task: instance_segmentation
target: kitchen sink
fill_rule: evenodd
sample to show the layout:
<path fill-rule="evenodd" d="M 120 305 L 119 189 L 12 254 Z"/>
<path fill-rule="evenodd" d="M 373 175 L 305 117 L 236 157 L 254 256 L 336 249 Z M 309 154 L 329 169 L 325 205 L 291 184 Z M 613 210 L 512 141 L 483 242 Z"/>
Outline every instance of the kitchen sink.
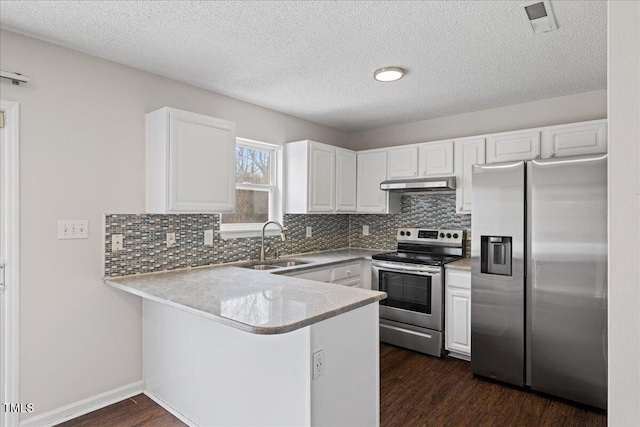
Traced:
<path fill-rule="evenodd" d="M 269 260 L 271 261 L 257 262 L 252 262 L 244 264 L 238 265 L 239 267 L 244 268 L 258 270 L 269 270 L 273 269 L 291 267 L 310 263 L 310 261 L 292 260 Z"/>
<path fill-rule="evenodd" d="M 311 262 L 309 261 L 292 260 L 288 260 L 286 261 L 268 262 L 270 266 L 271 265 L 284 268 L 285 267 L 290 267 L 307 264 Z"/>

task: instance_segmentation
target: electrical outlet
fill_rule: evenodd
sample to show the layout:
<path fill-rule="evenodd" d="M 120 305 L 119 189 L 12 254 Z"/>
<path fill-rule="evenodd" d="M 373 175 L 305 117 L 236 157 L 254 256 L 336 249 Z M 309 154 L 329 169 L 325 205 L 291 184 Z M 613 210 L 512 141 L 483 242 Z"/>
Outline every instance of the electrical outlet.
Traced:
<path fill-rule="evenodd" d="M 369 230 L 369 226 L 367 225 L 363 225 L 362 230 L 362 235 L 365 236 L 369 236 L 370 232 Z"/>
<path fill-rule="evenodd" d="M 122 234 L 116 234 L 112 235 L 112 243 L 111 241 L 112 247 L 112 252 L 123 250 L 123 243 L 124 239 Z"/>
<path fill-rule="evenodd" d="M 58 239 L 88 239 L 88 220 L 58 220 Z"/>
<path fill-rule="evenodd" d="M 313 381 L 324 375 L 324 351 L 321 349 L 313 353 L 313 364 L 312 368 L 313 372 Z"/>
<path fill-rule="evenodd" d="M 175 245 L 176 243 L 176 236 L 175 232 L 171 232 L 166 234 L 166 245 L 167 247 L 171 247 Z"/>
<path fill-rule="evenodd" d="M 204 231 L 204 245 L 210 246 L 213 245 L 213 238 L 214 234 L 212 229 L 210 229 Z"/>
<path fill-rule="evenodd" d="M 312 228 L 311 226 L 307 226 L 306 229 L 306 238 L 311 238 L 313 234 L 312 232 Z"/>

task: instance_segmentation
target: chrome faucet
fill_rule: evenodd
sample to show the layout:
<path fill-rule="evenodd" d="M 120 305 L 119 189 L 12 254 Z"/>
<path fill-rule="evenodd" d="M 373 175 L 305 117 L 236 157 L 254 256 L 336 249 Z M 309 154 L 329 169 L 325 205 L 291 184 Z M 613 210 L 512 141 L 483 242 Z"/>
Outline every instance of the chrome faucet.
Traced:
<path fill-rule="evenodd" d="M 265 235 L 265 228 L 270 224 L 274 224 L 278 226 L 279 227 L 282 241 L 286 241 L 286 239 L 283 226 L 278 222 L 276 221 L 268 221 L 263 224 L 262 228 L 261 237 L 261 243 L 260 262 L 264 262 L 265 260 L 265 241 L 264 243 Z"/>

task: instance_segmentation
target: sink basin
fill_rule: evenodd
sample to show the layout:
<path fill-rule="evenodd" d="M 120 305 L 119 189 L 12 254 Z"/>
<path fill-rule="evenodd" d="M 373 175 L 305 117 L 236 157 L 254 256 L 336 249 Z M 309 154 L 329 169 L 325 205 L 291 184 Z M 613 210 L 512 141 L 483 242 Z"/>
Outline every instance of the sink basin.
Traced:
<path fill-rule="evenodd" d="M 240 265 L 238 267 L 257 270 L 269 270 L 273 269 L 291 267 L 310 263 L 310 261 L 290 260 L 269 260 L 271 261 L 259 262 L 253 262 Z"/>
<path fill-rule="evenodd" d="M 290 260 L 286 260 L 288 261 L 276 261 L 268 262 L 269 265 L 271 265 L 284 268 L 287 267 L 291 267 L 299 265 L 302 265 L 310 263 L 310 261 Z"/>
<path fill-rule="evenodd" d="M 239 267 L 244 268 L 256 270 L 267 270 L 281 268 L 280 266 L 270 265 L 272 264 L 258 263 L 251 263 L 249 264 L 239 265 Z"/>

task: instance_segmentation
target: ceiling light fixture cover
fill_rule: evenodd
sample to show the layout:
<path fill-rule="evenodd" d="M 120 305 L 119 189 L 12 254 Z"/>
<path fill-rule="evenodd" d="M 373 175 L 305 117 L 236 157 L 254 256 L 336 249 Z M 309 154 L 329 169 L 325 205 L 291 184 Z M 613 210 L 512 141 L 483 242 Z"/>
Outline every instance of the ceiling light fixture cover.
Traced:
<path fill-rule="evenodd" d="M 399 67 L 384 67 L 379 69 L 374 72 L 374 79 L 381 82 L 390 82 L 398 80 L 404 76 L 405 70 Z"/>

